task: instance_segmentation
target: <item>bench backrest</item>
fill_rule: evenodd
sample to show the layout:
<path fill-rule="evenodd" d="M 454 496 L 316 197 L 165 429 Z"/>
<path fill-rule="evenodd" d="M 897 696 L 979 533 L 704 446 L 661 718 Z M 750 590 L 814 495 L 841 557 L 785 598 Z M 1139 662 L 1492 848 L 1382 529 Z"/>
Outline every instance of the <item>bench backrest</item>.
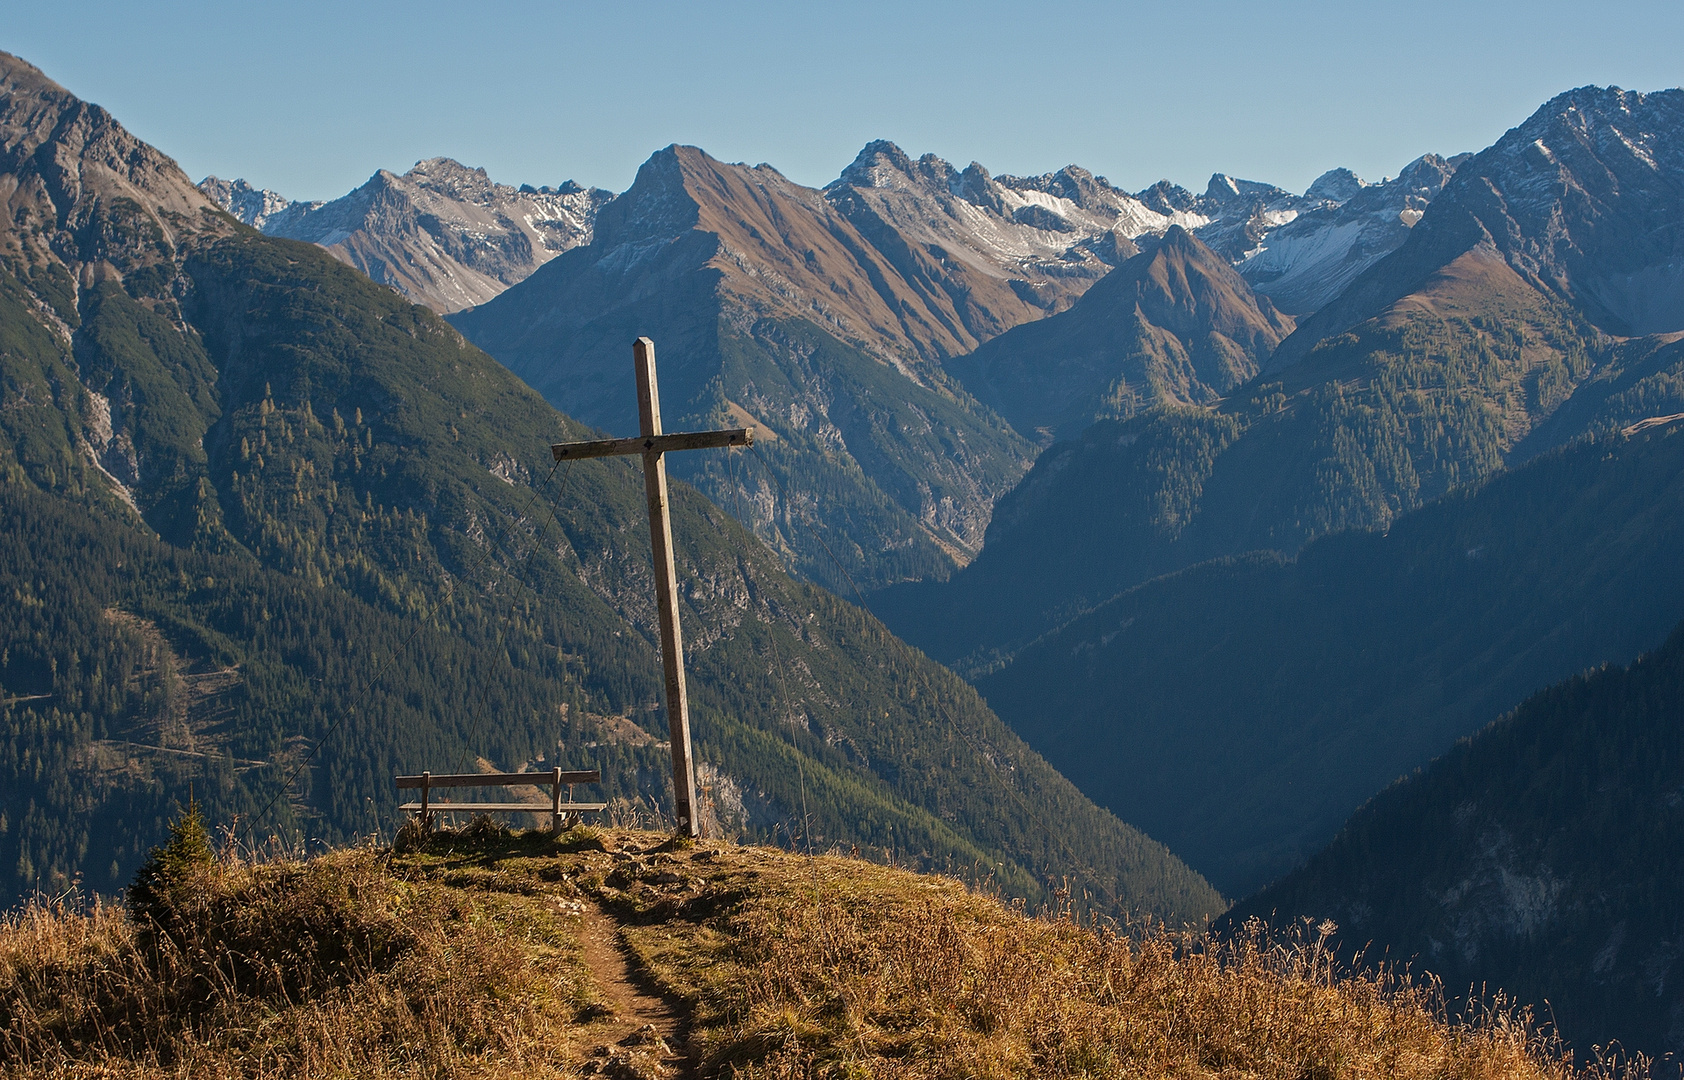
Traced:
<path fill-rule="evenodd" d="M 563 771 L 558 768 L 550 771 L 513 773 L 427 774 L 395 777 L 396 788 L 499 786 L 590 783 L 600 783 L 601 770 Z"/>

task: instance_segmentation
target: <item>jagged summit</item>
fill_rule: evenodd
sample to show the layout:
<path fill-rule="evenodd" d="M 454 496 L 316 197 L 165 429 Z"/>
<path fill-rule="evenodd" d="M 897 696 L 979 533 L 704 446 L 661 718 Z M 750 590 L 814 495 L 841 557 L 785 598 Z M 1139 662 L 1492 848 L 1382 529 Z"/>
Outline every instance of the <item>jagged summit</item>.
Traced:
<path fill-rule="evenodd" d="M 1339 167 L 1325 172 L 1315 180 L 1305 192 L 1305 197 L 1314 201 L 1340 203 L 1347 201 L 1369 185 L 1348 168 Z"/>
<path fill-rule="evenodd" d="M 917 164 L 897 144 L 888 140 L 874 140 L 866 145 L 830 186 L 883 187 L 901 186 L 916 172 Z M 924 156 L 926 161 L 948 165 L 932 154 Z M 951 172 L 951 166 L 947 166 L 947 171 Z"/>
<path fill-rule="evenodd" d="M 1389 311 L 1423 288 L 1448 288 L 1447 270 L 1466 255 L 1489 267 L 1505 266 L 1520 287 L 1570 303 L 1603 331 L 1621 336 L 1684 330 L 1684 90 L 1641 93 L 1589 85 L 1557 95 L 1487 149 L 1464 160 L 1421 159 L 1423 166 L 1454 171 L 1401 246 L 1358 276 L 1338 298 L 1305 321 L 1271 361 L 1271 369 L 1284 368 L 1302 358 L 1318 342 Z"/>
<path fill-rule="evenodd" d="M 240 220 L 273 235 L 317 243 L 376 280 L 394 286 L 411 299 L 445 313 L 482 302 L 523 278 L 552 257 L 590 239 L 597 212 L 612 199 L 611 193 L 567 182 L 558 188 L 513 187 L 493 181 L 483 168 L 470 167 L 446 156 L 421 160 L 403 175 L 381 168 L 352 193 L 331 202 L 289 202 L 277 193 L 245 183 L 209 177 L 200 185 L 203 191 Z"/>
<path fill-rule="evenodd" d="M 212 175 L 204 178 L 197 186 L 207 197 L 244 224 L 260 229 L 289 211 L 295 215 L 302 209 L 319 207 L 320 203 L 297 203 L 270 189 L 254 187 L 244 179 L 224 180 Z"/>

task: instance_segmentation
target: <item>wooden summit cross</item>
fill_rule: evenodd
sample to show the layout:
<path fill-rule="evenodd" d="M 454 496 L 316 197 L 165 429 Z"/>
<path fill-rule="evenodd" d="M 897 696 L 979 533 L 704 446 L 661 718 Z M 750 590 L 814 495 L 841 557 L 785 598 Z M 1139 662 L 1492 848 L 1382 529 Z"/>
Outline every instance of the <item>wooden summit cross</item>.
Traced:
<path fill-rule="evenodd" d="M 653 340 L 642 336 L 632 344 L 641 433 L 638 437 L 551 445 L 555 461 L 637 454 L 642 454 L 653 558 L 675 792 L 675 815 L 683 832 L 692 837 L 700 835 L 695 806 L 689 711 L 685 679 L 664 456 L 667 451 L 752 445 L 752 431 L 743 428 L 715 431 L 662 434 Z"/>

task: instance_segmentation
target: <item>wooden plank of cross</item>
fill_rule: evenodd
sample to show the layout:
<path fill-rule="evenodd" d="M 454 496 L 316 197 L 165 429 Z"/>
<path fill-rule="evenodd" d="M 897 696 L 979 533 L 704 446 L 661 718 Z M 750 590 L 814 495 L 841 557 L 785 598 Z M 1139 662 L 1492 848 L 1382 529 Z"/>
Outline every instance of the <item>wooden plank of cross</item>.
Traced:
<path fill-rule="evenodd" d="M 751 429 L 741 429 L 663 434 L 660 416 L 654 346 L 649 338 L 639 337 L 633 347 L 641 433 L 637 437 L 551 445 L 555 461 L 637 454 L 642 455 L 651 538 L 675 794 L 675 814 L 681 831 L 692 837 L 700 835 L 695 805 L 689 707 L 685 680 L 664 453 L 678 450 L 748 446 L 753 442 Z"/>

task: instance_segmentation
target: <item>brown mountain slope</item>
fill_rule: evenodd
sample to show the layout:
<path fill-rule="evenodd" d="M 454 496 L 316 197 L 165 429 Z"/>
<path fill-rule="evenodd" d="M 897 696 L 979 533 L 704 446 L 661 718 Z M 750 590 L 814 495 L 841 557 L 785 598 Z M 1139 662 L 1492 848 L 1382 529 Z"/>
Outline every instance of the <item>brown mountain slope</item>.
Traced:
<path fill-rule="evenodd" d="M 606 429 L 636 430 L 625 353 L 632 337 L 649 334 L 661 349 L 662 390 L 673 427 L 752 422 L 762 428 L 762 455 L 784 490 L 760 475 L 731 477 L 716 456 L 692 455 L 673 464 L 726 507 L 744 507 L 753 524 L 807 573 L 841 584 L 824 544 L 870 583 L 944 575 L 979 547 L 994 500 L 1020 476 L 1032 454 L 1029 445 L 950 382 L 939 364 L 972 341 L 951 310 L 932 304 L 818 191 L 792 183 L 769 166 L 724 165 L 695 148 L 673 146 L 646 161 L 631 189 L 603 209 L 591 245 L 567 252 L 494 300 L 451 321 L 565 411 Z M 790 506 L 785 491 L 816 497 L 815 505 Z M 827 540 L 817 543 L 805 521 L 814 514 Z"/>
<path fill-rule="evenodd" d="M 1293 319 L 1278 312 L 1266 297 L 1257 296 L 1229 262 L 1179 226 L 1172 226 L 1158 245 L 1126 261 L 1061 314 L 1015 328 L 948 366 L 982 402 L 998 410 L 1020 430 L 1068 437 L 1100 418 L 1126 418 L 1157 403 L 1209 405 L 1257 372 L 1268 355 L 1293 329 Z"/>
<path fill-rule="evenodd" d="M 1074 165 L 1044 178 L 994 178 L 977 162 L 962 170 L 931 154 L 914 161 L 892 142 L 869 143 L 837 180 L 825 188 L 825 197 L 875 246 L 924 305 L 940 316 L 964 352 L 1015 326 L 1061 310 L 1134 250 L 1129 238 L 1163 230 L 1170 221 Z"/>
<path fill-rule="evenodd" d="M 138 258 L 153 244 L 173 245 L 181 230 L 200 227 L 208 214 L 219 217 L 213 204 L 191 183 L 172 160 L 127 132 L 100 106 L 81 101 L 23 59 L 0 52 L 0 188 L 7 214 L 0 226 L 8 256 L 22 259 L 25 266 L 46 264 L 52 244 L 62 245 L 73 262 L 84 246 L 90 256 L 102 245 L 129 251 Z M 110 259 L 85 264 L 83 287 L 118 268 Z M 128 236 L 118 218 L 143 232 Z M 137 209 L 151 228 L 133 215 Z"/>

